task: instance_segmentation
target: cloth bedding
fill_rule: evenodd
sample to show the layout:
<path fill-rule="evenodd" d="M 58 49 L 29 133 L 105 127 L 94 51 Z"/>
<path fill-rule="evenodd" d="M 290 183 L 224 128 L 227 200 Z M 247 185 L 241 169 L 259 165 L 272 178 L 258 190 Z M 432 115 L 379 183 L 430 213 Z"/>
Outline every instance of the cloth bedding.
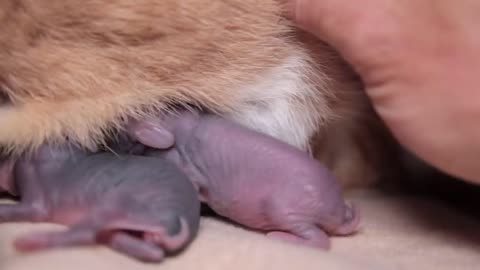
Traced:
<path fill-rule="evenodd" d="M 332 249 L 326 252 L 289 244 L 270 239 L 261 234 L 243 229 L 228 222 L 209 217 L 203 217 L 198 237 L 191 246 L 178 256 L 166 259 L 162 264 L 151 264 L 138 262 L 101 246 L 73 248 L 44 252 L 28 255 L 16 253 L 12 247 L 12 241 L 18 234 L 51 228 L 62 230 L 61 226 L 45 224 L 11 223 L 0 225 L 0 269 L 5 270 L 77 269 L 100 270 L 112 269 L 118 270 L 179 269 L 213 270 L 218 269 L 241 270 L 274 269 L 278 270 L 311 269 L 345 270 L 356 269 L 422 269 L 426 270 L 461 269 L 480 269 L 480 252 L 479 223 L 474 217 L 466 215 L 437 201 L 407 194 L 390 194 L 374 189 L 362 189 L 347 195 L 347 199 L 356 201 L 362 210 L 363 221 L 361 231 L 353 236 L 332 238 Z"/>

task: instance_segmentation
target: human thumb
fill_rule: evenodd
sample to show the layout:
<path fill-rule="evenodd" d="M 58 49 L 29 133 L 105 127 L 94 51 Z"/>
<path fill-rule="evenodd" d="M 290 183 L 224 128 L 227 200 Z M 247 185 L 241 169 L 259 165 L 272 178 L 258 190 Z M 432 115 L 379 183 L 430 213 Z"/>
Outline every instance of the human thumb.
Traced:
<path fill-rule="evenodd" d="M 379 27 L 386 23 L 384 16 L 390 8 L 388 1 L 378 0 L 366 0 L 362 1 L 342 0 L 286 0 L 287 15 L 301 28 L 313 34 L 336 49 L 355 69 L 362 68 L 369 56 L 367 50 L 371 49 L 372 38 L 375 39 L 376 33 Z M 373 49 L 371 53 L 375 53 Z"/>

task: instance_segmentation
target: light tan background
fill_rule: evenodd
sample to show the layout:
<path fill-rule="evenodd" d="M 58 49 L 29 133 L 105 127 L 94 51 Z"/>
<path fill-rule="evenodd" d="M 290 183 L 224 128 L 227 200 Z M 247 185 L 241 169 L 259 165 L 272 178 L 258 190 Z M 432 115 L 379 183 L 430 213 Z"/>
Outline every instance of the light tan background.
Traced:
<path fill-rule="evenodd" d="M 16 254 L 11 247 L 11 240 L 17 235 L 28 231 L 62 227 L 41 224 L 0 224 L 0 269 L 5 270 L 58 270 L 63 269 L 80 270 L 113 269 L 117 270 L 178 269 L 212 270 L 221 269 L 243 270 L 252 269 L 300 270 L 311 269 L 373 269 L 423 269 L 427 270 L 480 269 L 480 252 L 479 223 L 472 217 L 463 215 L 439 202 L 406 195 L 390 195 L 374 190 L 362 190 L 348 195 L 349 199 L 357 201 L 363 212 L 363 224 L 361 233 L 351 237 L 333 238 L 332 251 L 325 252 L 282 243 L 210 218 L 203 218 L 198 237 L 190 247 L 180 256 L 168 259 L 162 264 L 142 264 L 102 247 L 78 248 L 26 255 Z"/>

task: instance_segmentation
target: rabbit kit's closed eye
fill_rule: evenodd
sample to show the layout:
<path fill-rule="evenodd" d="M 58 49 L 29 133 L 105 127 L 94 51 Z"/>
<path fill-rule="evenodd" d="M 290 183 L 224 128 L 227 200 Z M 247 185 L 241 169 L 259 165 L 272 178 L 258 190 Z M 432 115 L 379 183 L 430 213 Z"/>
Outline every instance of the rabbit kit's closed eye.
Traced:
<path fill-rule="evenodd" d="M 343 181 L 367 181 L 376 179 L 376 168 L 383 159 L 375 149 L 382 140 L 382 127 L 375 127 L 378 123 L 361 90 L 361 84 L 337 54 L 322 42 L 299 30 L 286 17 L 280 1 L 270 0 L 162 0 L 115 1 L 97 0 L 0 0 L 0 127 L 0 143 L 14 155 L 36 148 L 46 142 L 61 144 L 66 140 L 91 148 L 106 141 L 113 130 L 122 130 L 126 119 L 145 117 L 176 106 L 191 105 L 213 112 L 255 130 L 265 133 L 313 154 L 327 165 Z"/>

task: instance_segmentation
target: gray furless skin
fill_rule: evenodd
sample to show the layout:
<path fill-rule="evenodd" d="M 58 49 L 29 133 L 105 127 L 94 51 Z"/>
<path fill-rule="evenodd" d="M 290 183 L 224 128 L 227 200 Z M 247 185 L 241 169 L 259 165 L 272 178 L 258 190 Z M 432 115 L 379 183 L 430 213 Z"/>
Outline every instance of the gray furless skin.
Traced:
<path fill-rule="evenodd" d="M 69 226 L 67 231 L 44 232 L 18 237 L 14 243 L 17 250 L 25 252 L 71 246 L 103 244 L 119 252 L 145 262 L 160 262 L 168 255 L 175 254 L 186 248 L 196 235 L 198 230 L 200 217 L 200 202 L 195 188 L 186 176 L 174 164 L 151 157 L 128 155 L 115 155 L 111 153 L 88 153 L 69 145 L 53 147 L 46 145 L 31 155 L 23 157 L 19 161 L 5 160 L 0 169 L 0 187 L 11 194 L 20 196 L 19 204 L 0 204 L 0 222 L 52 222 Z"/>
<path fill-rule="evenodd" d="M 271 137 L 248 129 L 218 116 L 185 110 L 178 113 L 167 114 L 157 119 L 131 121 L 128 127 L 129 136 L 154 150 L 144 154 L 172 161 L 183 170 L 198 189 L 201 201 L 210 206 L 214 212 L 248 228 L 265 232 L 271 237 L 296 243 L 300 243 L 319 248 L 328 249 L 330 245 L 329 235 L 347 235 L 355 233 L 359 227 L 360 217 L 357 208 L 346 203 L 343 199 L 339 184 L 324 166 L 304 152 Z"/>

